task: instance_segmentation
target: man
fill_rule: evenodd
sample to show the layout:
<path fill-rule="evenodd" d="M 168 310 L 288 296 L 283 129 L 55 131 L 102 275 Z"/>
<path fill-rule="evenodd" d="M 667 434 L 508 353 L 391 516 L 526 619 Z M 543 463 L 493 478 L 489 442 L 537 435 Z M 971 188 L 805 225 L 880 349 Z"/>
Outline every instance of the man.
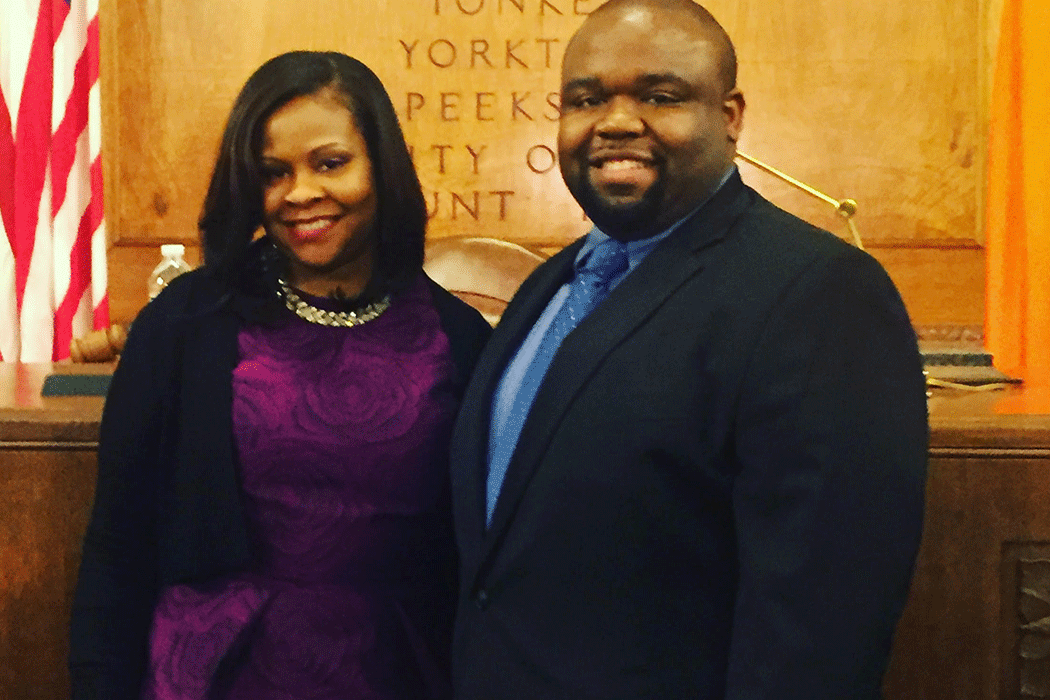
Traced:
<path fill-rule="evenodd" d="M 479 362 L 453 437 L 453 497 L 461 564 L 461 598 L 453 654 L 457 700 L 877 698 L 920 538 L 927 440 L 925 389 L 915 337 L 898 294 L 882 268 L 868 255 L 778 209 L 742 183 L 732 161 L 746 103 L 735 83 L 736 61 L 730 40 L 708 12 L 688 0 L 612 0 L 591 14 L 569 44 L 564 58 L 559 149 L 563 179 L 598 228 L 538 268 L 512 300 Z"/>

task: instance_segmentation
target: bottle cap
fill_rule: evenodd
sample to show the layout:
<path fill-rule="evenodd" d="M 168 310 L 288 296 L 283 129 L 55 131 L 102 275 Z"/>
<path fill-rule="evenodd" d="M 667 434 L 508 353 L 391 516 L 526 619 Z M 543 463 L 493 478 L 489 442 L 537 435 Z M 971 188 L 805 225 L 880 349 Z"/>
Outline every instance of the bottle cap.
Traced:
<path fill-rule="evenodd" d="M 167 257 L 181 257 L 185 251 L 185 246 L 182 244 L 165 244 L 161 246 L 161 255 Z"/>

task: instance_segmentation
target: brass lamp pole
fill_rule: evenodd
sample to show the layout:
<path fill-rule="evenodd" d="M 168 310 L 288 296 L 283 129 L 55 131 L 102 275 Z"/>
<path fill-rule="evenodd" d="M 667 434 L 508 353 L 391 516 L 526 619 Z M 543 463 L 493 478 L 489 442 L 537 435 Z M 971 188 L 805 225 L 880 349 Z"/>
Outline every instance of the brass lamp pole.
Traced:
<path fill-rule="evenodd" d="M 822 192 L 745 153 L 738 151 L 736 155 L 742 160 L 813 196 L 826 202 L 834 207 L 837 214 L 844 219 L 856 247 L 864 249 L 858 230 L 852 219 L 858 208 L 855 200 L 851 199 L 837 200 Z"/>

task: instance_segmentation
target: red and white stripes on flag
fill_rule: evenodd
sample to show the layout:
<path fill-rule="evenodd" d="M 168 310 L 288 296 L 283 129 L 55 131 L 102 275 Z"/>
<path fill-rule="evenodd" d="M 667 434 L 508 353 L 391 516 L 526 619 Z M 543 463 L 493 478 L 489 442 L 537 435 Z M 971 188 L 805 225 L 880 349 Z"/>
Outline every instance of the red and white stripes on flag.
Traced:
<path fill-rule="evenodd" d="M 70 340 L 95 328 L 108 327 L 108 300 L 106 294 L 106 240 L 103 216 L 100 130 L 98 0 L 0 0 L 0 289 L 0 361 L 44 362 L 68 357 Z"/>

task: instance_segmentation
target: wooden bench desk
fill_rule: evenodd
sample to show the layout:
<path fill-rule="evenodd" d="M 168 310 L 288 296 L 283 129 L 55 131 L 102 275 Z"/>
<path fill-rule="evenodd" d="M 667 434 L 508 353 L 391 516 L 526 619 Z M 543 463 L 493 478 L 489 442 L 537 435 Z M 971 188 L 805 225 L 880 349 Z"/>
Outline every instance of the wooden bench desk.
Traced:
<path fill-rule="evenodd" d="M 0 697 L 4 700 L 57 700 L 69 697 L 66 659 L 68 652 L 68 616 L 80 555 L 81 540 L 88 520 L 96 476 L 96 454 L 103 399 L 99 397 L 40 397 L 43 380 L 52 371 L 74 370 L 68 365 L 0 363 Z M 112 368 L 76 366 L 75 371 L 106 372 Z"/>
<path fill-rule="evenodd" d="M 938 389 L 930 401 L 932 429 L 925 532 L 909 602 L 900 624 L 886 686 L 887 700 L 987 700 L 1050 696 L 1050 387 L 1025 387 L 977 395 Z M 97 397 L 40 397 L 40 387 L 49 371 L 70 371 L 69 366 L 0 364 L 0 697 L 4 700 L 56 700 L 68 697 L 66 666 L 69 609 L 82 539 L 93 496 L 99 423 L 103 400 Z M 77 367 L 76 371 L 109 371 L 109 367 Z"/>

